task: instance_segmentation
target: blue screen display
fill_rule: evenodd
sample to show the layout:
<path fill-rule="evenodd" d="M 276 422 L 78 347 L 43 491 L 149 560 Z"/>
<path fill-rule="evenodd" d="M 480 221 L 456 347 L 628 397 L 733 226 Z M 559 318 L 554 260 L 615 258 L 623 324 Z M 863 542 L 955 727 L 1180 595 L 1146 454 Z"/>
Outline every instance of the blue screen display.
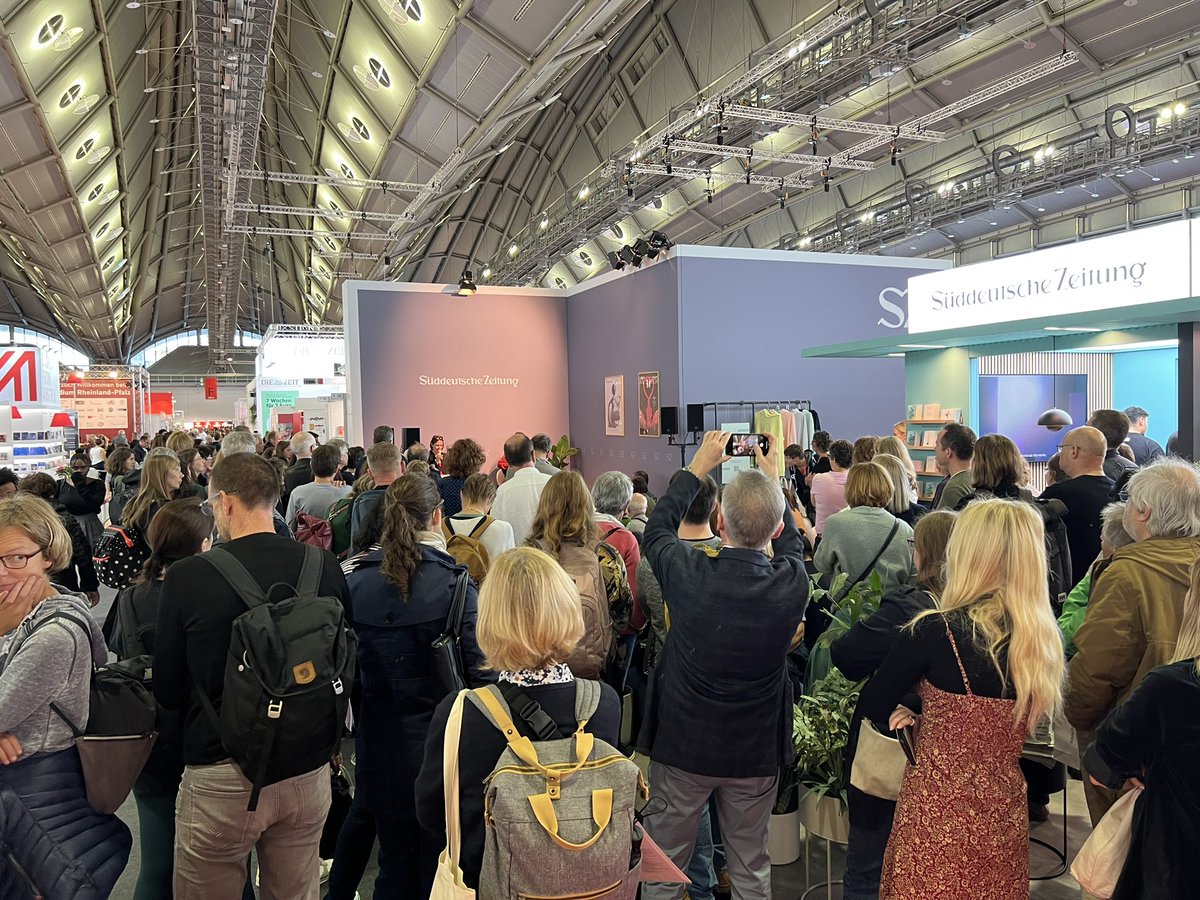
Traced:
<path fill-rule="evenodd" d="M 1037 425 L 1038 417 L 1053 406 L 1068 412 L 1076 427 L 1085 424 L 1087 416 L 1087 375 L 980 375 L 979 380 L 979 423 L 981 435 L 999 433 L 1007 436 L 1016 443 L 1025 459 L 1032 462 L 1045 462 L 1055 453 L 1066 431 L 1054 432 Z"/>

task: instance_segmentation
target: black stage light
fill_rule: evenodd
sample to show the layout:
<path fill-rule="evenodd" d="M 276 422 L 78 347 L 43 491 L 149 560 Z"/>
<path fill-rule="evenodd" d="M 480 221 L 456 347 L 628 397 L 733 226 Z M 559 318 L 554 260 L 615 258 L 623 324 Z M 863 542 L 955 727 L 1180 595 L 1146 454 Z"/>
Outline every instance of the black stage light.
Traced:
<path fill-rule="evenodd" d="M 635 252 L 644 258 L 648 258 L 652 259 L 656 257 L 658 252 L 657 249 L 653 248 L 650 243 L 643 238 L 639 238 L 633 246 Z"/>
<path fill-rule="evenodd" d="M 652 247 L 662 250 L 671 248 L 675 244 L 661 231 L 656 230 L 652 232 L 649 238 L 649 242 Z"/>
<path fill-rule="evenodd" d="M 625 245 L 620 252 L 620 257 L 635 268 L 640 268 L 642 261 L 642 256 L 635 251 L 631 246 Z"/>
<path fill-rule="evenodd" d="M 608 251 L 606 254 L 608 260 L 613 269 L 619 271 L 624 269 L 626 264 L 619 254 L 615 251 Z"/>
<path fill-rule="evenodd" d="M 477 292 L 477 287 L 473 280 L 473 276 L 471 270 L 467 269 L 463 273 L 458 284 L 457 295 L 461 297 L 468 297 L 473 295 Z"/>

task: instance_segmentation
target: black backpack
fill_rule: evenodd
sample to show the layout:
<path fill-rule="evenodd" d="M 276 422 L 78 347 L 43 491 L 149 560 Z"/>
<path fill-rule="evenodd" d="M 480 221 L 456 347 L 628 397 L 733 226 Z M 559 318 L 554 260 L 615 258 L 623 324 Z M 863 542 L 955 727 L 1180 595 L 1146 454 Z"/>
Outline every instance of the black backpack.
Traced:
<path fill-rule="evenodd" d="M 1128 484 L 1132 477 L 1140 470 L 1135 467 L 1127 467 L 1122 472 L 1115 483 L 1109 495 L 1108 502 L 1112 503 L 1125 502 L 1128 498 Z"/>
<path fill-rule="evenodd" d="M 352 688 L 357 642 L 339 598 L 318 596 L 324 560 L 322 550 L 304 544 L 305 556 L 297 584 L 277 583 L 266 591 L 234 555 L 222 548 L 214 548 L 200 557 L 211 563 L 249 609 L 233 621 L 219 715 L 210 698 L 200 691 L 200 698 L 227 751 L 253 785 L 248 811 L 256 810 L 260 789 L 294 775 L 289 769 L 296 758 L 311 754 L 315 745 L 325 749 L 330 760 L 338 751 Z"/>

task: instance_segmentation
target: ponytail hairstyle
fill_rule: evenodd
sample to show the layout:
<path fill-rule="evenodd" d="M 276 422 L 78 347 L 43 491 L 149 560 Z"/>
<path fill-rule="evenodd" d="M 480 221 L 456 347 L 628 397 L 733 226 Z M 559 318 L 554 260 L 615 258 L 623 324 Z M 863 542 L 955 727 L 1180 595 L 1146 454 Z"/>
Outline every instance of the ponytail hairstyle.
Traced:
<path fill-rule="evenodd" d="M 171 564 L 204 551 L 204 542 L 212 536 L 214 525 L 213 517 L 203 509 L 201 502 L 197 497 L 166 502 L 151 521 L 146 537 L 151 553 L 138 579 L 139 583 L 150 583 L 162 577 Z"/>
<path fill-rule="evenodd" d="M 398 588 L 405 601 L 409 593 L 411 580 L 415 575 L 421 559 L 421 552 L 418 532 L 428 529 L 435 512 L 442 503 L 440 494 L 433 480 L 426 476 L 404 475 L 394 481 L 387 491 L 383 500 L 383 532 L 381 542 L 383 549 L 382 573 L 386 580 Z"/>

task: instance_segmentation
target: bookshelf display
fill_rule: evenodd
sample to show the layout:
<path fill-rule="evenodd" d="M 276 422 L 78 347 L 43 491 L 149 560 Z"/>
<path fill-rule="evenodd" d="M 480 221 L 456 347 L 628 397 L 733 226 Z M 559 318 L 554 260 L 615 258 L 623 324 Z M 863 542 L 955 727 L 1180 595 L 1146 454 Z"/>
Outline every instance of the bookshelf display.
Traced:
<path fill-rule="evenodd" d="M 918 453 L 924 455 L 912 457 L 917 470 L 919 499 L 928 500 L 934 496 L 937 482 L 943 477 L 936 469 L 935 455 L 937 435 L 944 426 L 952 422 L 961 423 L 962 411 L 956 408 L 942 408 L 940 404 L 908 404 L 905 423 L 907 444 L 910 455 Z"/>
<path fill-rule="evenodd" d="M 37 472 L 46 472 L 55 477 L 59 469 L 67 465 L 68 457 L 66 450 L 64 428 L 51 426 L 56 410 L 25 407 L 15 411 L 12 406 L 0 406 L 0 467 L 7 467 L 21 477 Z"/>

